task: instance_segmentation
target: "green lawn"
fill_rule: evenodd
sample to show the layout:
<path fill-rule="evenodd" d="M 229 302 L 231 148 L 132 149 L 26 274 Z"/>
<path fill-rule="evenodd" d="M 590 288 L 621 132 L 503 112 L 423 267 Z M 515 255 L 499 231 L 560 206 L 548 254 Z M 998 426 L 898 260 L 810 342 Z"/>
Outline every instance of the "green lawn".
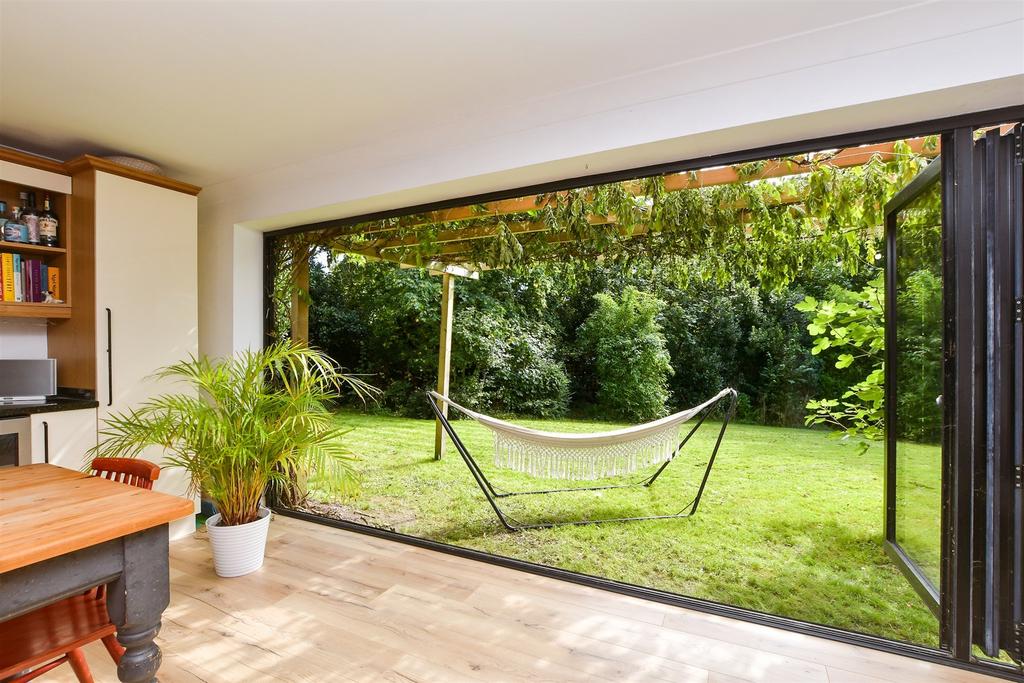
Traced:
<path fill-rule="evenodd" d="M 941 536 L 940 519 L 937 513 L 941 508 L 941 479 L 939 475 L 941 464 L 941 447 L 937 445 L 927 445 L 899 442 L 897 449 L 897 458 L 896 540 L 934 585 L 940 585 L 940 552 Z"/>
<path fill-rule="evenodd" d="M 503 531 L 457 453 L 451 447 L 442 462 L 432 460 L 434 422 L 343 411 L 338 419 L 351 430 L 345 441 L 361 457 L 362 493 L 344 503 L 344 516 L 434 540 L 617 580 L 847 629 L 936 646 L 938 624 L 882 550 L 882 447 L 874 446 L 862 455 L 817 431 L 732 424 L 726 436 L 698 514 L 694 518 L 562 528 L 511 533 Z M 676 512 L 692 499 L 718 426 L 707 424 L 652 488 L 520 498 L 508 502 L 511 513 L 526 522 L 548 515 L 612 517 Z M 507 488 L 537 488 L 546 483 L 493 469 L 489 433 L 474 423 L 459 421 L 456 427 L 495 485 Z M 569 421 L 522 421 L 528 425 L 555 431 L 597 431 L 617 426 L 606 423 Z M 930 458 L 922 458 L 917 480 L 940 477 Z"/>

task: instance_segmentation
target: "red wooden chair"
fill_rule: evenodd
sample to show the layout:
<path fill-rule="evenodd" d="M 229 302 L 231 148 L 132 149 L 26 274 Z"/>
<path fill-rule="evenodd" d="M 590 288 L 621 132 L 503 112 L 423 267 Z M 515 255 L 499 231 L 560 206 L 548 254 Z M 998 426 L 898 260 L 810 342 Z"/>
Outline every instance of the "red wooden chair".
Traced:
<path fill-rule="evenodd" d="M 24 683 L 44 674 L 65 662 L 69 663 L 80 683 L 93 683 L 93 678 L 81 648 L 97 640 L 101 640 L 115 663 L 119 662 L 125 650 L 116 640 L 116 629 L 109 619 L 105 604 L 105 585 L 86 592 L 33 611 L 0 624 L 0 683 Z M 159 467 L 149 461 L 125 458 L 95 458 L 91 463 L 92 475 L 150 490 L 160 471 Z"/>
<path fill-rule="evenodd" d="M 153 482 L 158 479 L 160 472 L 160 467 L 150 461 L 130 458 L 94 458 L 91 464 L 92 473 L 96 476 L 145 489 L 152 490 Z"/>

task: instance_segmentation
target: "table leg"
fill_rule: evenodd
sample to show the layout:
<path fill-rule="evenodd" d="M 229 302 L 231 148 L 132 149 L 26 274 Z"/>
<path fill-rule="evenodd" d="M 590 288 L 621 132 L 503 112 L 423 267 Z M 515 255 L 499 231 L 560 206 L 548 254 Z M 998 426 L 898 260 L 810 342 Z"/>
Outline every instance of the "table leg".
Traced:
<path fill-rule="evenodd" d="M 118 679 L 127 683 L 151 683 L 156 681 L 156 673 L 161 663 L 162 655 L 154 640 L 160 628 L 162 613 L 169 603 L 168 525 L 167 524 L 124 537 L 123 542 L 124 563 L 122 575 L 108 586 L 107 597 L 108 613 L 117 630 L 117 641 L 127 649 L 118 665 Z"/>

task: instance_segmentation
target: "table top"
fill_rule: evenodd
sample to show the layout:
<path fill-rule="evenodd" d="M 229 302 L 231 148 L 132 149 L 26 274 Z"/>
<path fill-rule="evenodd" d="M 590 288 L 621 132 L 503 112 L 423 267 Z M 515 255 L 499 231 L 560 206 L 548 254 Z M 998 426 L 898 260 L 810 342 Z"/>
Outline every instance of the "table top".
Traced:
<path fill-rule="evenodd" d="M 130 486 L 53 465 L 35 464 L 25 466 L 0 468 L 0 573 L 5 572 L 173 521 L 194 513 L 194 502 L 183 498 Z"/>

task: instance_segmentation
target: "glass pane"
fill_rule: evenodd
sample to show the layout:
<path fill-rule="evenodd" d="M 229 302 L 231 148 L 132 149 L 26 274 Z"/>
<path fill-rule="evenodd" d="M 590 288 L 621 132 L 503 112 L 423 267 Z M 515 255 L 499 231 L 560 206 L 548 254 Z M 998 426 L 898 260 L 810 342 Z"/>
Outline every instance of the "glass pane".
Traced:
<path fill-rule="evenodd" d="M 896 541 L 935 586 L 939 585 L 941 497 L 941 445 L 942 411 L 939 399 L 942 389 L 942 339 L 943 325 L 941 259 L 941 184 L 937 182 L 897 214 L 896 251 L 896 435 Z"/>

